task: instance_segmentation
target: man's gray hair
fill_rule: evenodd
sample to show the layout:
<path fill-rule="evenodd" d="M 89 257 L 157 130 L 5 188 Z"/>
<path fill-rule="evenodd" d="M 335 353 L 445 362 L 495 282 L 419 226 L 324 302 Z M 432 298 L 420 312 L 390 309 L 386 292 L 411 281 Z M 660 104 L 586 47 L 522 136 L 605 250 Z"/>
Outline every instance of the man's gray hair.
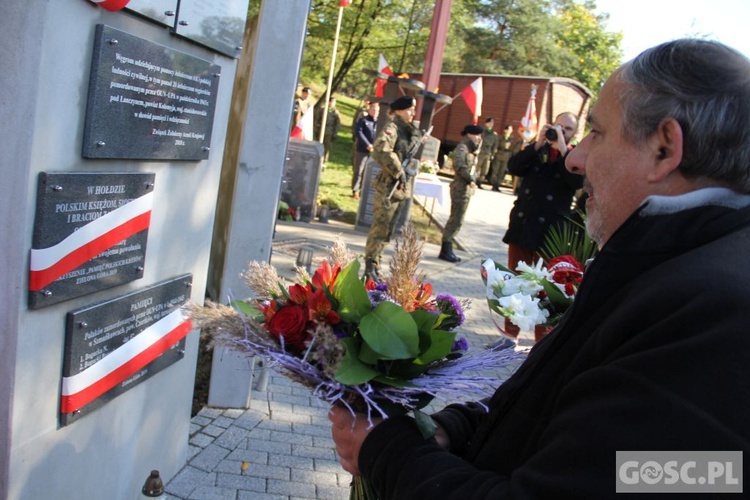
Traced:
<path fill-rule="evenodd" d="M 683 157 L 679 168 L 686 177 L 710 179 L 740 192 L 750 193 L 750 60 L 738 52 L 718 42 L 695 39 L 680 39 L 651 48 L 624 65 L 619 75 L 625 85 L 620 100 L 623 117 L 624 136 L 632 142 L 639 143 L 652 135 L 664 119 L 673 118 L 680 124 L 683 132 Z"/>

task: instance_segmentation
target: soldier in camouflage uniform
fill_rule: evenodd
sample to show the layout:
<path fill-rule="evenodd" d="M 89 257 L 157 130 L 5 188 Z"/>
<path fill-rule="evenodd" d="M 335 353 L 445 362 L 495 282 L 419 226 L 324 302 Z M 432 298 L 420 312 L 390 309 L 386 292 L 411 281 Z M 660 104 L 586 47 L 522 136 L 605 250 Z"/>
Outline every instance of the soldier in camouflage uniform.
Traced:
<path fill-rule="evenodd" d="M 483 128 L 475 125 L 467 125 L 461 133 L 465 138 L 453 151 L 454 180 L 450 184 L 451 200 L 451 210 L 449 218 L 443 230 L 441 250 L 438 258 L 451 262 L 460 262 L 460 258 L 453 253 L 453 240 L 460 229 L 471 197 L 474 192 L 476 186 L 475 182 L 476 178 L 475 168 L 477 160 L 476 151 L 481 149 L 481 144 Z"/>
<path fill-rule="evenodd" d="M 513 131 L 512 125 L 508 124 L 503 130 L 503 135 L 498 137 L 498 148 L 492 163 L 490 181 L 493 191 L 500 191 L 500 187 L 507 171 L 508 161 L 515 152 L 513 147 L 515 146 L 512 135 Z"/>
<path fill-rule="evenodd" d="M 476 184 L 480 189 L 483 182 L 490 182 L 489 176 L 490 172 L 490 167 L 498 148 L 499 142 L 498 134 L 494 130 L 494 118 L 487 118 L 485 121 L 485 127 L 482 132 L 481 139 L 482 140 L 477 162 L 477 177 Z"/>
<path fill-rule="evenodd" d="M 390 104 L 390 120 L 376 137 L 371 157 L 383 168 L 374 182 L 373 221 L 368 234 L 365 252 L 365 275 L 376 281 L 380 280 L 380 264 L 382 252 L 393 233 L 403 200 L 411 198 L 413 190 L 413 178 L 409 178 L 401 164 L 409 152 L 414 151 L 421 141 L 422 134 L 412 123 L 415 113 L 416 100 L 410 96 L 402 96 Z"/>

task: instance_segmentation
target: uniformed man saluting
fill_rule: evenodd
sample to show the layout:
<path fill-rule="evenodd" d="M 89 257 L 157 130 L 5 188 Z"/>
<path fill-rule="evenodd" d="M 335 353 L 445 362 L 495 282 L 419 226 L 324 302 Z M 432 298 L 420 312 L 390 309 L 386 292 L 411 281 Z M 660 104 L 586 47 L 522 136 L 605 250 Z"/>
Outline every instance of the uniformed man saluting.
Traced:
<path fill-rule="evenodd" d="M 365 252 L 365 275 L 376 281 L 380 280 L 380 263 L 383 249 L 390 240 L 401 208 L 409 205 L 402 202 L 412 197 L 413 188 L 413 177 L 407 174 L 404 159 L 416 152 L 423 134 L 412 123 L 415 113 L 416 100 L 410 96 L 402 96 L 391 103 L 389 107 L 389 121 L 376 137 L 372 157 L 381 167 L 381 171 L 374 182 L 375 193 L 373 201 L 373 221 L 368 234 Z M 413 172 L 419 170 L 412 165 Z"/>

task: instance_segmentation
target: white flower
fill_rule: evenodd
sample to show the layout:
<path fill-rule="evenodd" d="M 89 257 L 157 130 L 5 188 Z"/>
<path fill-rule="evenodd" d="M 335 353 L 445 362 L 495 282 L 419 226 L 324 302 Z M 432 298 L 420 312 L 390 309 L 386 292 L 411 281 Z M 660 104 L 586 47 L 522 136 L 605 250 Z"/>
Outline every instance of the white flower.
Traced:
<path fill-rule="evenodd" d="M 505 282 L 505 286 L 502 291 L 503 296 L 510 296 L 519 293 L 535 297 L 544 288 L 540 284 L 532 279 L 527 275 L 523 274 L 509 279 Z"/>
<path fill-rule="evenodd" d="M 534 267 L 529 266 L 526 262 L 519 262 L 519 263 L 516 269 L 518 271 L 523 275 L 528 276 L 532 279 L 537 282 L 541 282 L 543 280 L 552 281 L 552 273 L 547 270 L 543 265 L 543 260 L 539 259 Z"/>
<path fill-rule="evenodd" d="M 500 298 L 498 302 L 503 311 L 503 315 L 507 317 L 514 324 L 523 330 L 528 331 L 532 330 L 535 325 L 545 323 L 549 313 L 538 305 L 540 300 L 521 293 L 517 293 L 510 296 Z"/>
<path fill-rule="evenodd" d="M 513 274 L 496 268 L 494 263 L 491 259 L 487 259 L 482 265 L 487 275 L 487 280 L 486 295 L 488 299 L 492 299 L 508 294 L 503 291 L 505 289 L 507 280 L 515 278 Z"/>

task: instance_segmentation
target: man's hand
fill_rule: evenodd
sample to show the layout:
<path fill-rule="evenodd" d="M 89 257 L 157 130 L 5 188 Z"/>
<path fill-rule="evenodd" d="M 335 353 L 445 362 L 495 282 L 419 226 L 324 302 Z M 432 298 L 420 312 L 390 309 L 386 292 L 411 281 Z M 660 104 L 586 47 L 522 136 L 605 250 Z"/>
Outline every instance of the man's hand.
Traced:
<path fill-rule="evenodd" d="M 379 424 L 383 420 L 378 418 L 372 418 L 372 426 L 365 415 L 357 414 L 355 418 L 347 408 L 338 406 L 334 406 L 329 410 L 328 417 L 332 424 L 332 437 L 336 445 L 336 450 L 339 456 L 340 463 L 344 469 L 354 475 L 360 475 L 358 464 L 359 453 L 364 440 L 375 425 Z"/>

